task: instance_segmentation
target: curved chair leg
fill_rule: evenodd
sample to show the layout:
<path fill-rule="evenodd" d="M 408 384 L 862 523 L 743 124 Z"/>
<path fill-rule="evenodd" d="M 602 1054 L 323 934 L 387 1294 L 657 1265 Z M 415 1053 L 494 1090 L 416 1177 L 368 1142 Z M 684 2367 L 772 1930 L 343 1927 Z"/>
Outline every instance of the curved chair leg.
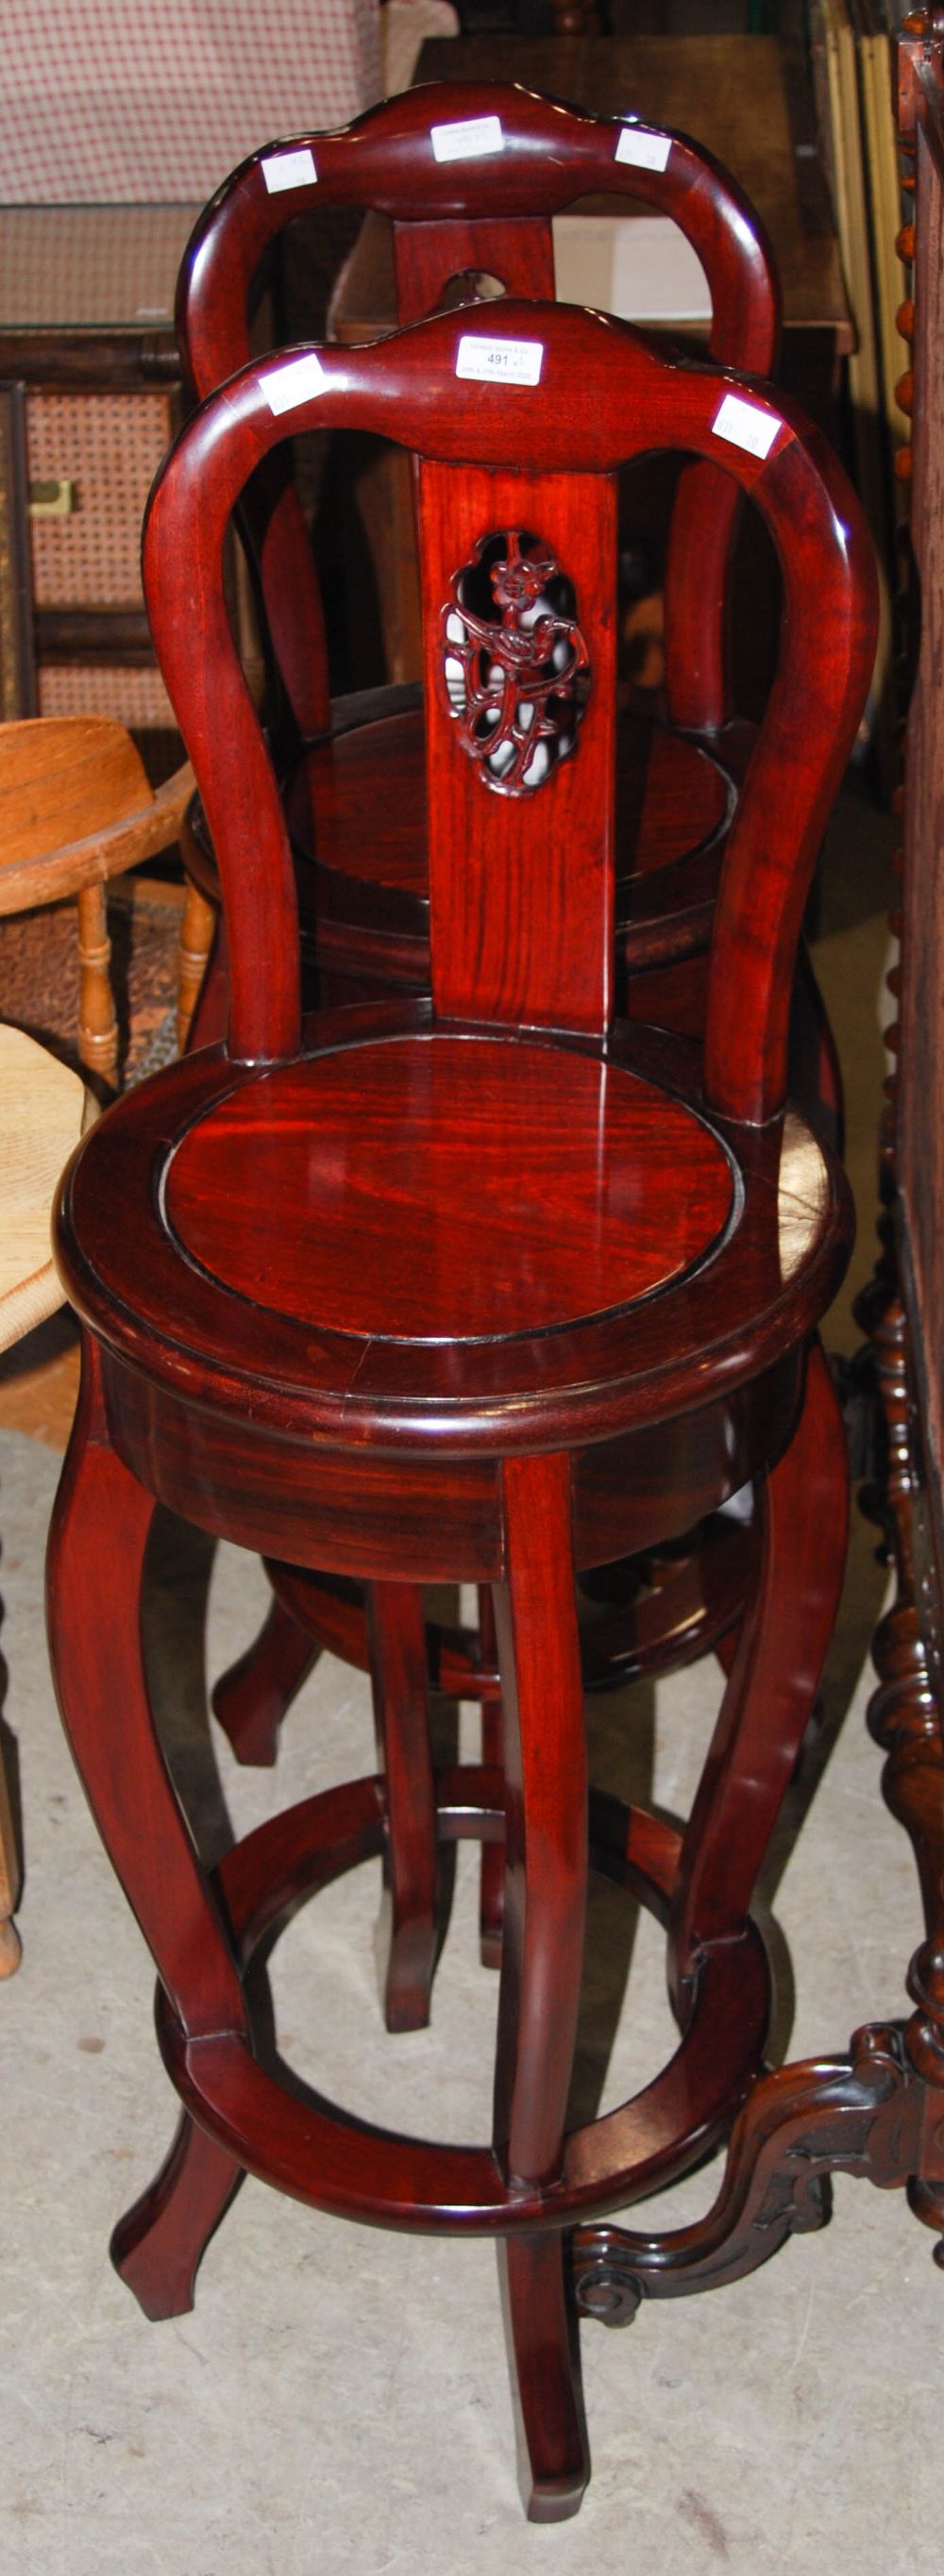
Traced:
<path fill-rule="evenodd" d="M 551 2184 L 560 2168 L 581 1986 L 587 1869 L 587 1783 L 581 1666 L 571 1547 L 569 1460 L 553 1456 L 507 1461 L 504 1470 L 507 1584 L 496 1588 L 495 1599 L 503 1689 L 507 1832 L 505 1897 L 495 2090 L 494 2140 L 512 2179 Z M 555 2229 L 502 2240 L 499 2261 L 522 2448 L 523 2493 L 529 2520 L 555 2521 L 576 2513 L 589 2475 L 589 2460 L 563 2234 Z"/>
<path fill-rule="evenodd" d="M 386 1838 L 384 1872 L 384 1903 L 378 1928 L 387 2029 L 399 2032 L 424 2028 L 429 2020 L 431 1986 L 436 1954 L 438 1865 L 436 1799 L 430 1740 L 426 1638 L 423 1596 L 418 1585 L 380 1581 L 367 1586 L 367 1610 L 372 1689 L 379 1758 L 386 1786 Z"/>
<path fill-rule="evenodd" d="M 810 1350 L 802 1414 L 789 1448 L 755 1495 L 761 1556 L 754 1595 L 746 1610 L 714 1734 L 684 1839 L 670 1926 L 670 1983 L 676 2007 L 683 2011 L 685 1987 L 701 1945 L 734 1935 L 744 1923 L 756 1881 L 816 1698 L 843 1582 L 848 1524 L 848 1461 L 841 1413 L 819 1341 Z"/>
<path fill-rule="evenodd" d="M 166 2161 L 149 2187 L 116 2225 L 109 2248 L 113 2265 L 149 2319 L 159 2320 L 187 2313 L 193 2308 L 196 2276 L 204 2252 L 242 2178 L 243 2169 L 184 2112 Z"/>
<path fill-rule="evenodd" d="M 84 1787 L 113 1866 L 144 1934 L 178 2022 L 191 2041 L 227 2032 L 248 2039 L 248 2022 L 240 1979 L 213 1891 L 200 1865 L 155 1733 L 142 1656 L 140 1625 L 141 1576 L 154 1502 L 108 1446 L 97 1349 L 86 1342 L 79 1408 L 53 1516 L 48 1563 L 48 1614 L 51 1658 L 63 1719 Z M 182 2238 L 189 2220 L 194 2234 L 189 2259 L 178 2243 L 175 2259 L 178 2280 L 194 2270 L 208 2232 L 206 2196 L 192 2195 L 193 2159 L 182 2159 L 175 2170 L 183 2195 L 175 2212 Z M 154 2204 L 154 2219 L 167 2217 L 169 2194 L 165 2191 Z"/>
<path fill-rule="evenodd" d="M 312 1633 L 303 1629 L 277 1596 L 273 1596 L 264 1624 L 253 1644 L 221 1677 L 211 1693 L 211 1706 L 240 1764 L 271 1767 L 277 1760 L 280 1728 L 288 1708 L 318 1657 L 321 1648 Z"/>

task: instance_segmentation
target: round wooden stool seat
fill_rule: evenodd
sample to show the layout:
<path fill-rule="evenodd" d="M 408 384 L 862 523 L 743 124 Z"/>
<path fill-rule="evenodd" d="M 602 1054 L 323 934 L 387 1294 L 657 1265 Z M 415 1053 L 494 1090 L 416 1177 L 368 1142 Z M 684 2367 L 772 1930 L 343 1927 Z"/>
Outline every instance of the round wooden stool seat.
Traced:
<path fill-rule="evenodd" d="M 323 1053 L 301 1065 L 259 1075 L 196 1119 L 172 1154 L 163 1191 L 168 1225 L 185 1253 L 222 1286 L 318 1331 L 394 1341 L 492 1341 L 584 1323 L 666 1286 L 716 1243 L 732 1211 L 733 1172 L 722 1145 L 694 1115 L 619 1065 L 605 1069 L 572 1049 L 434 1033 Z M 222 1155 L 231 1181 L 225 1196 L 213 1186 Z M 247 1232 L 244 1212 L 259 1196 L 260 1226 Z M 265 1137 L 265 1180 L 259 1169 L 259 1136 Z"/>
<path fill-rule="evenodd" d="M 319 1431 L 343 1452 L 367 1438 L 378 1499 L 406 1453 L 422 1448 L 427 1481 L 431 1423 L 436 1422 L 443 1456 L 528 1447 L 564 1434 L 586 1445 L 650 1428 L 673 1414 L 688 1417 L 707 1351 L 728 1353 L 724 1401 L 782 1352 L 843 1258 L 848 1199 L 842 1175 L 794 1112 L 785 1125 L 741 1134 L 736 1161 L 721 1129 L 658 1087 L 631 1055 L 601 1064 L 573 1043 L 431 1027 L 423 1004 L 322 1014 L 318 1047 L 299 1062 L 266 1072 L 206 1053 L 172 1066 L 146 1090 L 116 1103 L 87 1144 L 66 1193 L 60 1247 L 71 1296 L 110 1348 L 187 1402 L 202 1371 L 246 1443 Z M 709 1510 L 751 1472 L 740 1451 L 728 1467 L 722 1444 L 710 1467 Z M 652 1441 L 650 1511 L 640 1545 L 676 1533 L 677 1521 L 658 1521 L 659 1461 Z M 360 1572 L 342 1553 L 320 1560 L 305 1549 L 295 1561 Z M 582 1554 L 587 1565 L 617 1552 L 599 1533 Z M 639 1517 L 614 1475 L 613 1517 Z M 780 1195 L 780 1233 L 770 1227 L 771 1191 Z M 263 1403 L 246 1392 L 269 1381 Z"/>

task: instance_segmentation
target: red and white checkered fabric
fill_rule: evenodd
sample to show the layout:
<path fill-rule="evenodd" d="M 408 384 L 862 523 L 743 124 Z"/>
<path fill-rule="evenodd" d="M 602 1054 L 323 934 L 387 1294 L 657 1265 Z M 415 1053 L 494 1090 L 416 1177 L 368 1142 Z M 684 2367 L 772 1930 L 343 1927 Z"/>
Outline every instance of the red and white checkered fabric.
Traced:
<path fill-rule="evenodd" d="M 204 199 L 242 158 L 259 144 L 302 129 L 342 125 L 381 95 L 379 0 L 4 0 L 0 18 L 0 203 L 191 203 Z"/>

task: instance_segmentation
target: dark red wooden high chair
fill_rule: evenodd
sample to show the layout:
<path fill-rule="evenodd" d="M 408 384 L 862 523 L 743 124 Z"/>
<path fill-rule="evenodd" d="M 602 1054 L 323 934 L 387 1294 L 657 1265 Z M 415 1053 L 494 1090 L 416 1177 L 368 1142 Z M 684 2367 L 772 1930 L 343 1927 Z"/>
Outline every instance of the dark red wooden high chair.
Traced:
<path fill-rule="evenodd" d="M 401 2228 L 496 2237 L 505 2279 L 533 2518 L 574 2512 L 589 2473 L 572 2311 L 606 2315 L 614 2299 L 601 2217 L 688 2168 L 728 2127 L 762 2070 L 770 1980 L 749 1900 L 817 1689 L 843 1572 L 847 1475 L 842 1427 L 815 1328 L 845 1266 L 852 1219 L 843 1172 L 785 1098 L 786 1031 L 796 941 L 818 838 L 853 737 L 872 666 L 876 584 L 859 510 L 838 467 L 793 411 L 712 368 L 688 369 L 630 330 L 569 308 L 513 303 L 438 318 L 368 351 L 311 350 L 249 367 L 185 429 L 154 488 L 144 570 L 158 654 L 198 777 L 221 870 L 232 957 L 229 1043 L 179 1061 L 110 1109 L 66 1174 L 57 1226 L 62 1277 L 84 1323 L 84 1386 L 50 1542 L 50 1635 L 64 1719 L 103 1837 L 158 1965 L 160 2044 L 184 2111 L 165 2170 L 116 2232 L 114 2260 L 151 2315 L 187 2307 L 200 2254 L 243 2168 L 328 2211 Z M 221 575 L 227 518 L 249 472 L 288 431 L 316 423 L 389 435 L 417 453 L 425 631 L 432 997 L 347 1006 L 301 1028 L 293 870 L 277 785 L 229 634 Z M 628 454 L 679 443 L 754 495 L 780 554 L 788 606 L 778 677 L 728 842 L 714 930 L 705 1054 L 612 1015 L 616 469 Z M 197 1859 L 153 1730 L 140 1642 L 140 1569 L 155 1500 L 248 1547 L 370 1581 L 389 1721 L 384 1771 L 313 1797 L 249 1837 L 209 1876 Z M 255 2056 L 242 1966 L 298 1898 L 370 1856 L 394 1856 L 417 1984 L 432 1975 L 436 1846 L 465 1836 L 504 1847 L 506 1886 L 492 2142 L 460 2147 L 397 2136 L 287 2087 Z M 684 1531 L 753 1478 L 758 1569 L 693 1811 L 683 1831 L 588 1791 L 574 1574 Z M 590 2124 L 566 2130 L 590 1860 L 663 1921 L 679 2048 L 642 2095 Z M 502 1678 L 503 1764 L 431 1772 L 416 1586 L 438 1578 L 492 1585 Z"/>
<path fill-rule="evenodd" d="M 657 210 L 678 225 L 701 258 L 712 302 L 711 352 L 718 361 L 769 376 L 778 354 L 779 289 L 771 251 L 752 207 L 726 172 L 689 140 L 627 118 L 598 119 L 508 84 L 433 85 L 384 104 L 338 135 L 304 134 L 257 151 L 222 187 L 197 224 L 180 271 L 177 331 L 192 388 L 205 397 L 248 361 L 251 296 L 266 255 L 293 217 L 339 206 L 370 207 L 391 217 L 398 318 L 424 319 L 459 281 L 469 297 L 483 272 L 515 294 L 554 295 L 553 215 L 586 196 Z M 305 995 L 332 1001 L 430 988 L 424 717 L 420 690 L 375 692 L 331 705 L 321 606 L 304 522 L 283 449 L 265 460 L 242 497 L 270 644 L 268 726 L 285 792 L 297 867 Z M 704 1010 L 704 957 L 727 826 L 750 747 L 750 728 L 730 720 L 725 647 L 729 560 L 739 497 L 731 478 L 700 462 L 682 471 L 668 551 L 666 703 L 659 719 L 623 708 L 616 727 L 616 945 L 633 1015 L 698 1032 Z M 585 1677 L 601 1686 L 688 1659 L 727 1639 L 739 1616 L 751 1536 L 716 1524 L 685 1551 L 646 1567 L 619 1612 L 584 1632 Z M 319 1643 L 365 1666 L 371 1661 L 370 1620 L 357 1587 L 339 1586 L 273 1563 L 274 1603 L 259 1640 L 214 1689 L 214 1708 L 242 1760 L 274 1760 L 280 1718 Z M 443 1691 L 483 1700 L 486 1748 L 493 1753 L 497 1681 L 493 1621 L 483 1599 L 477 1631 L 427 1627 L 429 1669 Z M 220 1035 L 225 1025 L 225 950 L 220 942 L 197 1021 L 197 1042 Z M 497 1958 L 501 1893 L 491 1855 L 483 1857 L 482 1953 Z M 191 860 L 205 893 L 217 891 L 215 869 L 198 829 Z"/>

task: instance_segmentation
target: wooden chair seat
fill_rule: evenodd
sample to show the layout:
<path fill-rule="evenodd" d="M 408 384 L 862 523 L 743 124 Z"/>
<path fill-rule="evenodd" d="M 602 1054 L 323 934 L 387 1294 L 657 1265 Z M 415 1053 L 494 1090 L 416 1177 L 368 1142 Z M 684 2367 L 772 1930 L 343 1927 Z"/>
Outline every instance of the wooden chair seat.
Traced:
<path fill-rule="evenodd" d="M 436 1433 L 446 1450 L 533 1440 L 549 1408 L 556 1428 L 599 1442 L 674 1411 L 699 1355 L 710 1351 L 730 1394 L 776 1352 L 841 1262 L 848 1231 L 848 1191 L 799 1116 L 735 1157 L 722 1128 L 645 1077 L 628 1038 L 611 1055 L 602 1087 L 598 1060 L 548 1037 L 513 1044 L 475 1029 L 409 1028 L 361 1010 L 320 1016 L 310 1050 L 296 1066 L 238 1072 L 211 1054 L 171 1068 L 148 1099 L 118 1103 L 82 1156 L 65 1200 L 69 1291 L 116 1357 L 133 1364 L 143 1326 L 152 1337 L 148 1372 L 174 1390 L 184 1382 L 188 1350 L 214 1372 L 214 1400 L 236 1419 L 241 1443 L 318 1433 L 347 1447 L 379 1412 L 399 1450 L 410 1448 L 413 1409 L 423 1407 L 423 1443 Z M 716 1465 L 718 1484 L 698 1506 L 712 1509 L 754 1471 L 741 1446 Z M 629 1478 L 625 1497 L 609 1498 L 614 1519 L 639 1517 Z M 646 1537 L 674 1535 L 679 1523 L 650 1514 Z M 600 1564 L 621 1545 L 597 1548 L 603 1520 L 583 1561 Z M 264 1399 L 257 1358 L 262 1331 L 271 1386 Z M 245 1209 L 263 1203 L 265 1224 L 246 1228 Z M 771 1225 L 771 1197 L 781 1202 L 781 1229 Z"/>
<path fill-rule="evenodd" d="M 499 2245 L 533 2519 L 576 2511 L 589 2471 L 572 2313 L 606 2305 L 597 2250 L 572 2274 L 571 2231 L 688 2167 L 733 2120 L 762 2072 L 768 1983 L 749 1903 L 810 1714 L 841 1588 L 848 1479 L 841 1419 L 816 1332 L 844 1264 L 852 1225 L 845 1179 L 787 1099 L 787 1032 L 796 945 L 820 830 L 858 723 L 875 649 L 875 577 L 854 496 L 793 411 L 715 369 L 687 370 L 637 334 L 571 308 L 512 303 L 438 318 L 369 351 L 313 350 L 249 366 L 187 424 L 156 485 L 144 538 L 144 582 L 159 659 L 194 764 L 222 874 L 231 945 L 229 1034 L 115 1104 L 70 1168 L 59 1205 L 58 1259 L 84 1326 L 83 1391 L 50 1541 L 51 1644 L 65 1721 L 98 1822 L 159 1969 L 159 2039 L 185 2114 L 168 2162 L 114 2238 L 117 2267 L 152 2315 L 188 2306 L 203 2248 L 244 2168 L 318 2207 L 402 2228 L 494 2235 Z M 301 1017 L 294 869 L 277 779 L 232 643 L 224 590 L 225 530 L 248 475 L 286 435 L 315 426 L 391 434 L 418 457 L 426 664 L 431 991 Z M 782 557 L 788 605 L 777 684 L 728 835 L 713 927 L 704 1046 L 621 1020 L 613 1003 L 616 474 L 625 456 L 677 442 L 754 493 Z M 380 1767 L 252 1835 L 211 1879 L 197 1858 L 155 1735 L 141 1651 L 141 1571 L 155 1500 L 255 1551 L 364 1585 Z M 257 2063 L 243 1969 L 256 1944 L 306 1895 L 372 1855 L 382 1860 L 390 1932 L 384 2008 L 392 2031 L 427 2019 L 438 1943 L 440 1848 L 463 1836 L 503 1853 L 504 1895 L 492 2140 L 469 2148 L 378 2131 Z M 589 1790 L 575 1574 L 682 1534 L 753 1479 L 752 1583 L 693 1809 L 680 1833 Z M 662 1921 L 678 2047 L 642 2094 L 586 2127 L 567 2129 L 590 1858 Z M 442 1580 L 489 1586 L 501 1683 L 501 1759 L 433 1772 L 422 1583 Z M 493 540 L 504 692 L 499 735 L 445 686 L 466 567 Z M 570 579 L 577 608 L 536 632 L 529 608 L 549 553 Z M 532 372 L 510 395 L 503 363 L 524 345 Z M 459 363 L 458 330 L 480 344 L 471 380 Z M 749 434 L 721 455 L 730 402 Z"/>

